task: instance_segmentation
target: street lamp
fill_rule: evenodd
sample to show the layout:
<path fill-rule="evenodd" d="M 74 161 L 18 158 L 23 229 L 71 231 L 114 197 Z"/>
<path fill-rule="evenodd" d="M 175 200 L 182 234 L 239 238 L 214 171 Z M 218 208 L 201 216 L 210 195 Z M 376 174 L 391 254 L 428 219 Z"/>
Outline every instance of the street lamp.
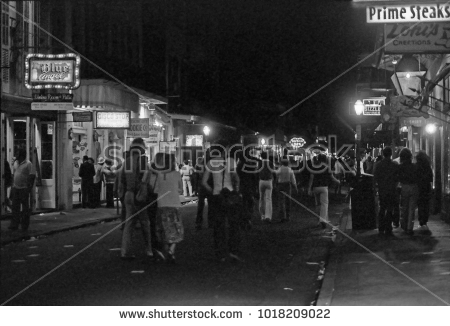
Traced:
<path fill-rule="evenodd" d="M 207 148 L 207 146 L 206 148 L 207 144 L 208 137 L 210 133 L 210 129 L 206 124 L 203 129 L 203 132 L 205 136 L 204 147 L 205 152 Z"/>
<path fill-rule="evenodd" d="M 361 160 L 359 151 L 360 151 L 361 131 L 361 124 L 357 124 L 356 129 L 357 130 L 356 137 L 356 148 L 355 152 L 356 156 L 357 169 L 356 172 L 358 178 L 361 174 L 360 164 Z M 357 100 L 354 106 L 356 114 L 359 116 L 364 113 L 364 108 L 365 108 L 363 103 L 361 100 Z"/>
<path fill-rule="evenodd" d="M 362 101 L 361 100 L 357 100 L 355 104 L 354 105 L 355 111 L 358 116 L 362 114 L 364 111 L 364 105 Z"/>

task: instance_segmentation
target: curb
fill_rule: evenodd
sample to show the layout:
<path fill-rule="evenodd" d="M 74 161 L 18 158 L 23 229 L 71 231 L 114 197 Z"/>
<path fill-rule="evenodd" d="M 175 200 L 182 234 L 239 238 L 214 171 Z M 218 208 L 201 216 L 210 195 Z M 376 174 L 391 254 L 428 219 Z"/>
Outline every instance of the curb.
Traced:
<path fill-rule="evenodd" d="M 318 297 L 316 302 L 316 306 L 331 306 L 334 291 L 335 287 L 335 282 L 337 274 L 338 266 L 340 258 L 339 248 L 337 246 L 342 242 L 342 238 L 340 235 L 336 240 L 336 246 L 330 250 L 328 257 L 328 261 L 326 261 L 325 266 L 325 272 L 324 276 Z M 339 230 L 342 232 L 346 232 L 348 225 L 351 225 L 351 215 L 348 210 L 349 209 L 344 209 L 341 215 L 340 222 Z"/>
<path fill-rule="evenodd" d="M 32 238 L 36 238 L 37 239 L 43 236 L 46 236 L 62 232 L 78 229 L 85 227 L 92 226 L 99 224 L 102 222 L 111 222 L 115 220 L 120 219 L 120 216 L 113 217 L 108 217 L 92 221 L 82 223 L 69 226 L 41 232 L 37 234 L 25 234 L 12 239 L 1 241 L 1 246 L 7 245 L 13 243 L 20 242 L 28 240 Z"/>

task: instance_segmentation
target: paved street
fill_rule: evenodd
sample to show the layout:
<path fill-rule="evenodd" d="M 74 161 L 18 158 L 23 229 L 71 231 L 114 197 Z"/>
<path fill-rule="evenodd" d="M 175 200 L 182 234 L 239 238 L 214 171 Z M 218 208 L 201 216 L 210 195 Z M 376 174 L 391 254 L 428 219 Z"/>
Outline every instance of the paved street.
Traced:
<path fill-rule="evenodd" d="M 57 232 L 47 236 L 33 237 L 21 242 L 12 242 L 2 247 L 1 285 L 0 302 L 10 305 L 170 305 L 314 305 L 323 277 L 323 267 L 333 243 L 330 238 L 323 237 L 319 229 L 314 228 L 318 220 L 313 215 L 295 203 L 293 219 L 290 223 L 263 224 L 255 218 L 253 229 L 245 234 L 242 246 L 244 263 L 216 263 L 212 248 L 212 230 L 205 228 L 196 232 L 194 225 L 196 205 L 191 203 L 182 207 L 185 229 L 185 240 L 177 247 L 177 264 L 151 263 L 144 260 L 140 230 L 136 230 L 136 259 L 128 263 L 119 259 L 121 232 L 117 227 L 119 223 L 115 215 L 115 210 L 103 209 L 68 212 L 64 217 L 68 226 L 67 216 L 73 216 L 73 221 L 77 223 L 84 216 L 91 225 L 62 232 Z M 344 204 L 337 202 L 330 205 L 330 216 L 334 223 L 339 223 Z M 42 231 L 49 222 L 38 221 L 44 216 L 33 216 L 30 232 L 38 228 Z M 2 241 L 10 234 L 2 221 Z M 104 218 L 106 222 L 93 221 L 96 215 Z M 60 218 L 59 213 L 52 213 L 55 219 Z"/>

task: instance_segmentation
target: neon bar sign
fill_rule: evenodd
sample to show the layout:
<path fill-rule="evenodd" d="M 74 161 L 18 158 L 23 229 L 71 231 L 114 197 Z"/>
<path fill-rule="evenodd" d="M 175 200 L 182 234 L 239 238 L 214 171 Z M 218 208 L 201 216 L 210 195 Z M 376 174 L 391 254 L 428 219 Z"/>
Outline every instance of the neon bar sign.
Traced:
<path fill-rule="evenodd" d="M 51 88 L 68 89 L 75 89 L 79 87 L 80 83 L 80 57 L 72 53 L 67 54 L 59 54 L 55 55 L 51 54 L 31 54 L 27 55 L 25 63 L 25 86 L 30 89 L 47 89 Z"/>

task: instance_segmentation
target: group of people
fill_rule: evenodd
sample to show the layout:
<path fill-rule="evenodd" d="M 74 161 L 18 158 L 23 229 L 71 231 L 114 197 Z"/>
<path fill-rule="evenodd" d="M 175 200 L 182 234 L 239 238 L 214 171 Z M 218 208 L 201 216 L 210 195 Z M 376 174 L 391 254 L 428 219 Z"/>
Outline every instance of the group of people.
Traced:
<path fill-rule="evenodd" d="M 430 232 L 427 225 L 430 213 L 430 201 L 432 190 L 433 175 L 430 160 L 426 153 L 421 150 L 416 156 L 416 162 L 413 164 L 413 156 L 411 150 L 404 148 L 399 152 L 399 160 L 392 159 L 393 152 L 391 147 L 385 147 L 383 150 L 383 159 L 375 164 L 374 169 L 374 178 L 375 184 L 378 190 L 380 209 L 378 219 L 378 227 L 380 235 L 392 235 L 393 227 L 400 227 L 409 235 L 414 235 L 414 230 L 415 210 L 418 209 L 419 232 L 426 233 Z"/>
<path fill-rule="evenodd" d="M 81 179 L 81 200 L 83 208 L 96 208 L 101 206 L 101 193 L 102 187 L 105 187 L 106 197 L 106 208 L 114 208 L 114 187 L 116 176 L 116 171 L 113 167 L 113 161 L 110 159 L 105 159 L 100 156 L 97 160 L 97 164 L 94 164 L 94 159 L 87 156 L 83 156 L 83 162 L 80 166 L 79 172 L 79 176 Z"/>

